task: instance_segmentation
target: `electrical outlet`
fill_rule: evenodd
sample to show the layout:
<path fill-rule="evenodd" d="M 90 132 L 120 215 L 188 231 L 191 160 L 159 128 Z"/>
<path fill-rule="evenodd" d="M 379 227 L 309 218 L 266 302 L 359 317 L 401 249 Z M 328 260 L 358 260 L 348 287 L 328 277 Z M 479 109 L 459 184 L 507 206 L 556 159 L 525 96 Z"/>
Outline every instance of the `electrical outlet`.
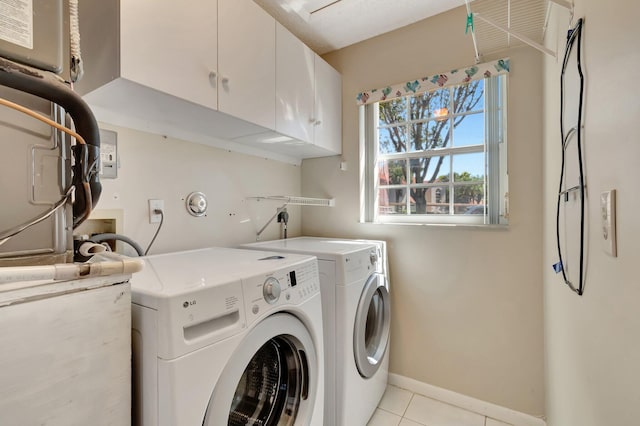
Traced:
<path fill-rule="evenodd" d="M 156 210 L 160 210 L 164 212 L 164 200 L 156 199 L 149 199 L 149 224 L 157 223 L 161 223 L 161 215 L 153 212 Z"/>
<path fill-rule="evenodd" d="M 602 191 L 600 197 L 600 202 L 603 243 L 603 250 L 608 254 L 614 257 L 617 256 L 616 231 L 616 190 Z"/>

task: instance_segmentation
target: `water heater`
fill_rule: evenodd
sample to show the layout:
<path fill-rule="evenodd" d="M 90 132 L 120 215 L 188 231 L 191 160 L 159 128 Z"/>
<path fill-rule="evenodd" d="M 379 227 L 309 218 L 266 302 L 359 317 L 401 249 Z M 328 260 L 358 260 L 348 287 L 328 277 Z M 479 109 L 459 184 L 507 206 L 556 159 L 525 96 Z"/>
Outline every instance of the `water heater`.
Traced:
<path fill-rule="evenodd" d="M 49 0 L 0 1 L 0 97 L 3 101 L 0 110 L 0 266 L 64 263 L 73 260 L 72 230 L 85 219 L 99 198 L 100 188 L 97 172 L 99 168 L 99 135 L 95 119 L 82 99 L 72 91 L 70 82 L 73 76 L 72 58 L 73 30 L 77 23 L 70 12 L 77 8 L 77 1 Z M 47 118 L 76 133 L 80 138 L 74 137 L 6 104 L 11 103 Z"/>

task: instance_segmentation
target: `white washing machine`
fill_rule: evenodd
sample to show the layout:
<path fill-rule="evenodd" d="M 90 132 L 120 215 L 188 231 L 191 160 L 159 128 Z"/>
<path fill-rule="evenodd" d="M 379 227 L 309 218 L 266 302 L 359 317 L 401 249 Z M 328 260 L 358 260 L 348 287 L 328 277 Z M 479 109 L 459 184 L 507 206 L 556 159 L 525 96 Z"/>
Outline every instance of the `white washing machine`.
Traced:
<path fill-rule="evenodd" d="M 266 252 L 221 248 L 209 248 L 147 257 L 145 269 L 132 279 L 132 313 L 134 397 L 134 424 L 148 426 L 293 425 L 323 425 L 324 374 L 322 312 L 317 262 L 315 257 L 291 254 L 279 256 Z"/>
<path fill-rule="evenodd" d="M 317 256 L 319 267 L 323 309 L 325 356 L 325 426 L 364 426 L 373 414 L 386 388 L 388 375 L 388 353 L 390 322 L 390 306 L 387 268 L 386 245 L 384 241 L 352 240 L 306 237 L 246 244 L 241 247 L 259 250 L 272 250 L 279 253 L 302 253 Z"/>

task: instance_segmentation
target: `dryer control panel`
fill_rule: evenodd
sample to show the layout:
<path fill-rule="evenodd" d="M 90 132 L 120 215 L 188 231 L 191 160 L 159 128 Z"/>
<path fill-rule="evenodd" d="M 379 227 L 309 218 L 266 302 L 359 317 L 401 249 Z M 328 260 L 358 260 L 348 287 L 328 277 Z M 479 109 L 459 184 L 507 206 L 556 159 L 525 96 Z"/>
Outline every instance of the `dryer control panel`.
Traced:
<path fill-rule="evenodd" d="M 281 310 L 283 305 L 297 305 L 318 294 L 320 289 L 317 260 L 313 259 L 266 274 L 256 276 L 243 280 L 243 287 L 247 319 L 248 323 L 274 310 Z"/>

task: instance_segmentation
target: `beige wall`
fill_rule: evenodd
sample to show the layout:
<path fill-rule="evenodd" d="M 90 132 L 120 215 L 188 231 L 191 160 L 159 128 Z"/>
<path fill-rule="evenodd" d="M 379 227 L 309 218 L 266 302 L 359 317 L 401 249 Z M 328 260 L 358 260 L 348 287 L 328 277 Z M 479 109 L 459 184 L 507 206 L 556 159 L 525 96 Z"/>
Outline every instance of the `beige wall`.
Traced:
<path fill-rule="evenodd" d="M 158 225 L 148 223 L 148 198 L 163 199 L 165 204 L 165 221 L 151 253 L 157 253 L 211 246 L 231 246 L 254 241 L 256 233 L 276 211 L 280 202 L 245 200 L 250 196 L 279 195 L 300 195 L 301 167 L 252 156 L 245 155 L 153 134 L 105 125 L 100 126 L 117 131 L 119 154 L 121 161 L 118 178 L 114 180 L 103 179 L 103 193 L 97 208 L 101 210 L 110 209 L 122 209 L 124 214 L 124 233 L 146 248 Z M 209 211 L 206 217 L 193 217 L 186 211 L 184 198 L 192 191 L 203 191 L 209 198 Z M 301 226 L 300 207 L 291 206 L 290 211 L 289 235 L 299 235 Z M 263 239 L 279 238 L 279 224 L 274 222 L 264 232 Z"/>
<path fill-rule="evenodd" d="M 358 168 L 358 108 L 354 100 L 359 91 L 405 81 L 433 73 L 474 64 L 472 40 L 464 35 L 465 11 L 461 8 L 327 55 L 326 59 L 343 74 L 343 157 L 348 171 L 339 171 L 341 159 L 337 157 L 303 161 L 302 193 L 336 197 L 336 207 L 331 209 L 304 209 L 302 231 L 307 235 L 385 239 L 389 242 L 392 302 L 391 372 L 534 415 L 544 414 L 543 366 L 542 273 L 540 269 L 542 246 L 541 194 L 542 84 L 541 76 L 542 58 L 534 50 L 526 48 L 509 52 L 512 62 L 509 86 L 509 121 L 508 125 L 511 215 L 509 228 L 505 230 L 439 227 L 358 224 L 359 173 Z"/>
<path fill-rule="evenodd" d="M 640 206 L 638 165 L 640 160 L 640 90 L 637 84 L 637 71 L 640 66 L 640 50 L 636 33 L 640 4 L 634 0 L 607 2 L 599 0 L 576 0 L 576 18 L 585 17 L 583 40 L 586 82 L 585 97 L 584 148 L 586 164 L 587 204 L 587 276 L 585 294 L 580 298 L 565 287 L 560 276 L 553 274 L 550 266 L 557 258 L 555 235 L 555 198 L 557 193 L 560 166 L 559 115 L 559 86 L 560 64 L 551 58 L 545 59 L 544 72 L 545 94 L 544 127 L 544 282 L 547 410 L 549 426 L 626 426 L 640 424 L 640 366 L 640 288 L 637 269 L 640 258 L 640 228 L 638 217 Z M 600 229 L 599 192 L 615 188 L 618 193 L 618 258 L 612 258 L 603 252 Z M 554 6 L 552 32 L 548 42 L 559 40 L 562 44 L 569 20 L 568 13 Z M 568 225 L 566 234 L 569 242 L 578 240 L 577 232 Z"/>

